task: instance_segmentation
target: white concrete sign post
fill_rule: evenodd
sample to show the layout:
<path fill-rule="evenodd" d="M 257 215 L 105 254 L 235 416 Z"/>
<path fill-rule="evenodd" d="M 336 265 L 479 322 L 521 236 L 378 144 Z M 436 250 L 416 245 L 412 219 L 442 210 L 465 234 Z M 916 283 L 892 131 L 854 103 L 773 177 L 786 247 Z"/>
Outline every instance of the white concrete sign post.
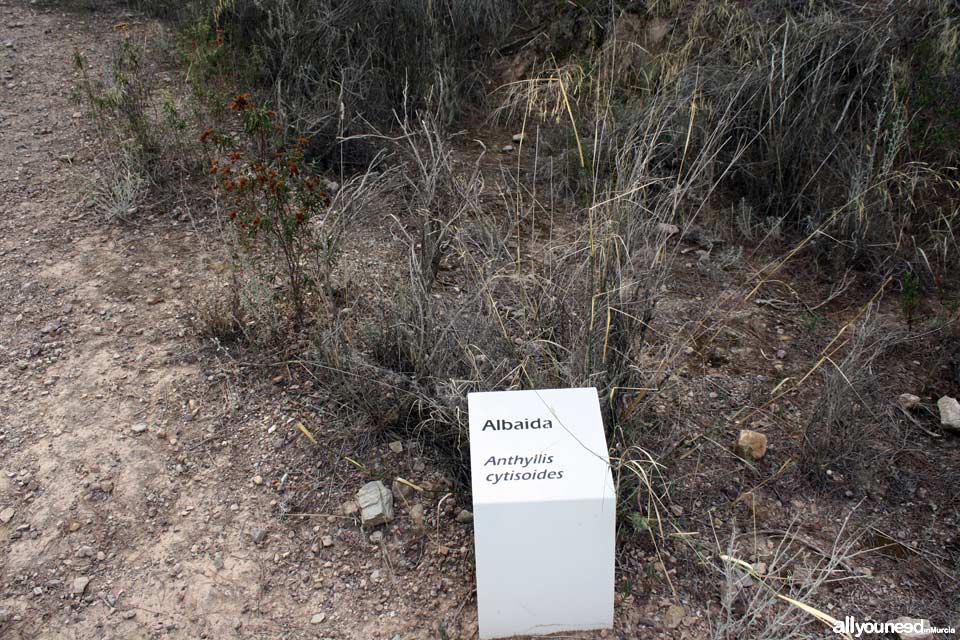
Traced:
<path fill-rule="evenodd" d="M 611 628 L 613 623 L 615 524 L 616 501 L 597 392 L 594 388 L 472 393 L 468 397 L 475 537 L 479 634 L 481 639 L 500 638 L 516 635 L 540 635 L 563 631 Z"/>

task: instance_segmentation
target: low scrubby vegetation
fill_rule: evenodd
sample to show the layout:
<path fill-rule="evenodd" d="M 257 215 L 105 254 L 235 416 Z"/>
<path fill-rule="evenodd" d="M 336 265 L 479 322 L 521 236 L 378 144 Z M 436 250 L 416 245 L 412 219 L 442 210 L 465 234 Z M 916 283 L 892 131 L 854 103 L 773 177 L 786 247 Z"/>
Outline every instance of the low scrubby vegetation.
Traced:
<path fill-rule="evenodd" d="M 141 4 L 180 21 L 176 52 L 186 62 L 192 105 L 177 104 L 154 86 L 140 50 L 123 33 L 112 79 L 98 84 L 80 64 L 82 96 L 116 151 L 99 186 L 98 207 L 126 219 L 174 176 L 192 175 L 211 184 L 233 268 L 226 292 L 208 302 L 201 333 L 221 346 L 300 363 L 330 396 L 357 448 L 398 435 L 420 438 L 461 479 L 466 471 L 465 394 L 476 390 L 592 386 L 599 390 L 631 534 L 649 535 L 654 545 L 685 544 L 700 557 L 710 549 L 681 537 L 671 499 L 681 490 L 716 492 L 709 482 L 676 481 L 698 450 L 775 413 L 786 394 L 807 398 L 814 411 L 784 417 L 790 451 L 754 488 L 787 475 L 828 494 L 840 476 L 867 487 L 900 428 L 887 410 L 870 410 L 889 394 L 889 378 L 877 372 L 908 344 L 922 342 L 947 355 L 958 341 L 956 291 L 950 286 L 960 252 L 957 155 L 960 55 L 957 5 L 934 0 L 910 3 L 750 2 L 550 3 L 428 1 L 224 0 L 180 6 L 171 13 L 157 0 Z M 766 303 L 803 320 L 818 355 L 800 375 L 781 375 L 736 412 L 693 424 L 683 400 L 690 369 L 729 363 L 734 322 Z M 663 317 L 679 277 L 691 270 L 716 285 L 691 317 Z M 716 637 L 742 637 L 750 617 L 733 615 L 733 592 L 726 594 Z M 903 323 L 880 323 L 880 301 L 892 294 L 902 299 Z M 508 153 L 475 140 L 482 127 L 512 135 Z M 824 308 L 846 299 L 835 336 L 820 331 Z M 730 560 L 716 570 L 731 590 L 744 577 Z M 793 269 L 819 284 L 800 292 L 783 281 Z M 383 263 L 379 268 L 343 259 L 350 250 Z M 744 610 L 772 607 L 778 598 L 765 593 Z M 753 489 L 744 486 L 730 497 L 732 509 Z M 381 244 L 358 242 L 373 227 Z M 937 378 L 926 383 L 931 390 L 954 384 Z M 755 637 L 781 637 L 767 627 Z"/>

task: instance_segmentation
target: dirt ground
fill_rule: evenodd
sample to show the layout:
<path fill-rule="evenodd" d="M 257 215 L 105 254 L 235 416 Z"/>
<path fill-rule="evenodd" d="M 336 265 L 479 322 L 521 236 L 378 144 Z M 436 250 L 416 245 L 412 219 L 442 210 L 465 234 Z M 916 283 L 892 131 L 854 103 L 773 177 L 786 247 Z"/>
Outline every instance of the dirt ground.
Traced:
<path fill-rule="evenodd" d="M 75 81 L 72 58 L 75 49 L 96 61 L 107 55 L 113 25 L 101 15 L 63 15 L 33 10 L 26 1 L 0 3 L 3 86 L 0 107 L 0 211 L 5 222 L 0 249 L 0 510 L 11 517 L 0 526 L 0 636 L 7 638 L 388 638 L 409 633 L 435 633 L 439 620 L 455 627 L 471 616 L 470 592 L 459 587 L 470 570 L 465 526 L 443 532 L 443 555 L 426 536 L 406 536 L 399 526 L 377 544 L 338 509 L 362 480 L 315 468 L 340 493 L 322 497 L 331 515 L 282 520 L 284 489 L 299 475 L 269 466 L 275 449 L 296 438 L 290 416 L 274 403 L 265 410 L 247 403 L 239 414 L 237 393 L 224 384 L 223 375 L 200 368 L 189 320 L 203 274 L 214 270 L 192 225 L 168 219 L 125 228 L 92 223 L 77 194 L 84 175 L 95 169 L 95 141 L 71 96 Z M 431 616 L 409 614 L 427 600 Z"/>
<path fill-rule="evenodd" d="M 97 140 L 72 97 L 74 50 L 94 61 L 107 58 L 114 24 L 99 14 L 63 14 L 38 10 L 31 3 L 0 0 L 0 213 L 4 227 L 0 245 L 0 637 L 101 639 L 250 638 L 412 639 L 477 637 L 471 527 L 456 520 L 465 499 L 415 442 L 404 442 L 402 453 L 380 446 L 363 464 L 381 478 L 410 477 L 429 490 L 425 496 L 398 497 L 396 522 L 372 537 L 341 507 L 367 478 L 335 453 L 318 454 L 295 425 L 300 422 L 319 434 L 324 430 L 323 394 L 291 370 L 238 389 L 234 375 L 243 364 L 200 348 L 192 321 L 205 287 L 221 267 L 201 224 L 186 215 L 146 216 L 136 224 L 106 224 L 87 211 L 78 192 L 84 177 L 96 169 Z M 687 580 L 676 597 L 657 572 L 677 572 L 668 553 L 666 566 L 648 549 L 627 549 L 618 561 L 617 629 L 601 637 L 700 638 L 707 634 L 706 604 L 714 594 L 691 598 L 697 578 Z M 956 579 L 948 572 L 950 551 L 930 560 L 864 559 L 856 571 L 879 579 L 871 586 L 832 589 L 832 614 L 842 618 L 844 603 L 875 611 L 891 599 L 922 614 L 925 603 L 935 602 L 933 614 L 956 614 Z M 763 520 L 784 526 L 798 516 L 809 522 L 810 545 L 829 548 L 846 506 L 813 507 L 811 497 L 773 494 L 765 496 Z M 797 327 L 771 320 L 775 312 L 755 309 L 746 314 L 738 345 L 770 341 L 773 354 Z M 696 398 L 709 397 L 716 414 L 744 401 L 753 388 L 715 384 L 705 366 Z M 930 524 L 929 539 L 943 548 L 956 544 L 956 512 Z M 761 475 L 736 481 L 732 474 L 704 480 L 728 487 L 731 500 L 761 480 Z M 906 518 L 928 515 L 921 487 L 914 487 L 898 514 Z M 694 287 L 679 316 L 702 305 Z M 791 352 L 785 373 L 803 375 Z M 943 459 L 957 461 L 957 445 L 951 442 Z M 763 467 L 768 476 L 777 470 L 775 454 Z M 920 378 L 922 357 L 907 378 Z M 787 400 L 783 412 L 801 412 Z M 726 355 L 737 359 L 736 343 Z"/>

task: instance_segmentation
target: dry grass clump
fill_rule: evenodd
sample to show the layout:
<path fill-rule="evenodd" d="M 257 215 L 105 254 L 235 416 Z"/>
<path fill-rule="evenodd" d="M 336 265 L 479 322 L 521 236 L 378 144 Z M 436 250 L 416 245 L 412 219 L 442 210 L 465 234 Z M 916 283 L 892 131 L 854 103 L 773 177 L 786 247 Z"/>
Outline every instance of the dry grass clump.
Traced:
<path fill-rule="evenodd" d="M 562 60 L 548 59 L 533 78 L 505 85 L 499 118 L 519 126 L 532 121 L 554 122 L 573 131 L 582 161 L 595 178 L 587 187 L 602 185 L 613 175 L 618 150 L 633 143 L 635 129 L 655 120 L 663 124 L 657 136 L 641 138 L 657 149 L 640 180 L 670 184 L 688 173 L 693 158 L 703 157 L 710 174 L 721 178 L 698 210 L 709 211 L 714 222 L 736 233 L 737 222 L 723 211 L 752 212 L 738 224 L 751 235 L 764 239 L 771 229 L 786 229 L 801 237 L 814 233 L 816 254 L 828 270 L 859 265 L 887 271 L 900 258 L 932 271 L 942 270 L 957 247 L 951 239 L 958 215 L 956 203 L 943 195 L 956 187 L 955 172 L 915 141 L 919 133 L 914 107 L 914 40 L 929 41 L 957 60 L 954 32 L 957 12 L 946 3 L 931 1 L 909 7 L 845 7 L 816 4 L 797 11 L 766 11 L 761 4 L 703 3 L 684 11 L 657 4 L 646 17 L 616 13 L 603 49 Z M 936 74 L 957 74 L 956 65 L 945 71 L 938 63 Z"/>

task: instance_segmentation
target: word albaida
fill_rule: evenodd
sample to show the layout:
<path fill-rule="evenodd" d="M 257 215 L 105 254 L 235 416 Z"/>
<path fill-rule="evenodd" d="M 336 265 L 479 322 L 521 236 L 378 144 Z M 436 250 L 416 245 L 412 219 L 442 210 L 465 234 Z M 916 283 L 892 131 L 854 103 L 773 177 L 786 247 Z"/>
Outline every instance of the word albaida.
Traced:
<path fill-rule="evenodd" d="M 497 431 L 509 431 L 539 429 L 552 429 L 553 425 L 551 419 L 543 419 L 538 418 L 531 420 L 532 419 L 506 420 L 501 419 L 495 420 L 487 420 L 482 428 L 482 431 L 490 430 Z"/>

